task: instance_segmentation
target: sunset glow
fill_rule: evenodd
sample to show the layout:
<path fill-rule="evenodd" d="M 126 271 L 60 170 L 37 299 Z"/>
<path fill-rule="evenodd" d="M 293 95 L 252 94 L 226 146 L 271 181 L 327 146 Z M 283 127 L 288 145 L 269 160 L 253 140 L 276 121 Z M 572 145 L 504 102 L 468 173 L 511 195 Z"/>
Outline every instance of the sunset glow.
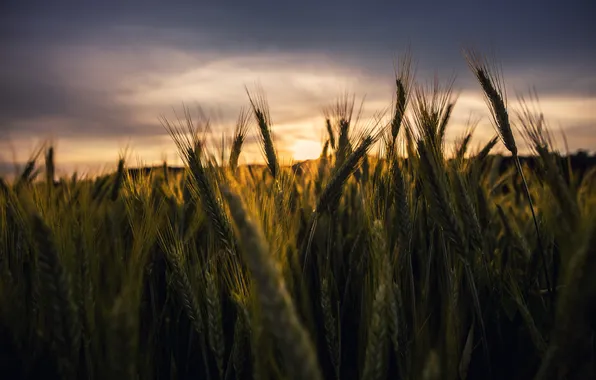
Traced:
<path fill-rule="evenodd" d="M 158 118 L 174 119 L 181 114 L 183 104 L 191 108 L 199 106 L 212 117 L 214 136 L 231 135 L 239 110 L 249 105 L 246 90 L 254 94 L 261 88 L 267 99 L 280 152 L 299 160 L 318 157 L 324 137 L 322 109 L 347 91 L 365 100 L 365 108 L 369 115 L 376 111 L 389 109 L 392 103 L 396 59 L 403 54 L 408 44 L 376 50 L 359 39 L 354 39 L 351 44 L 338 40 L 322 46 L 314 39 L 312 47 L 288 45 L 247 40 L 245 45 L 223 37 L 221 33 L 206 33 L 206 29 L 221 30 L 215 25 L 207 23 L 204 30 L 194 29 L 195 22 L 180 27 L 174 22 L 183 15 L 173 12 L 171 24 L 166 20 L 158 27 L 132 14 L 123 13 L 120 23 L 113 24 L 106 19 L 91 20 L 88 29 L 76 24 L 62 24 L 58 9 L 55 15 L 17 13 L 9 22 L 18 33 L 4 49 L 6 63 L 0 70 L 1 95 L 0 124 L 3 136 L 2 168 L 11 167 L 13 158 L 6 148 L 14 149 L 18 161 L 23 163 L 33 151 L 34 142 L 50 138 L 58 143 L 57 157 L 60 164 L 69 167 L 114 163 L 120 147 L 125 146 L 148 163 L 159 162 L 164 155 L 175 157 L 175 148 Z M 552 127 L 565 132 L 571 150 L 596 150 L 596 135 L 592 129 L 596 122 L 595 78 L 588 59 L 563 62 L 545 60 L 520 64 L 508 49 L 512 41 L 500 45 L 509 104 L 514 110 L 517 93 L 526 94 L 531 86 L 536 86 L 544 114 Z M 438 60 L 433 48 L 421 43 L 420 49 L 412 45 L 418 81 L 426 84 L 437 71 L 440 79 L 446 80 L 456 71 L 455 90 L 459 96 L 448 138 L 449 142 L 463 132 L 471 115 L 480 119 L 475 138 L 479 141 L 489 139 L 494 133 L 483 98 L 459 51 L 460 41 L 441 32 L 426 31 L 444 37 L 453 52 Z M 262 161 L 254 127 L 250 132 L 242 162 Z M 46 20 L 41 23 L 17 23 L 29 17 L 33 20 Z M 267 38 L 277 41 L 274 30 Z M 68 28 L 81 33 L 61 33 Z M 43 44 L 31 36 L 47 39 Z"/>
<path fill-rule="evenodd" d="M 296 139 L 292 146 L 291 150 L 293 153 L 293 158 L 299 161 L 304 160 L 315 159 L 319 157 L 322 147 L 320 143 L 312 140 Z"/>

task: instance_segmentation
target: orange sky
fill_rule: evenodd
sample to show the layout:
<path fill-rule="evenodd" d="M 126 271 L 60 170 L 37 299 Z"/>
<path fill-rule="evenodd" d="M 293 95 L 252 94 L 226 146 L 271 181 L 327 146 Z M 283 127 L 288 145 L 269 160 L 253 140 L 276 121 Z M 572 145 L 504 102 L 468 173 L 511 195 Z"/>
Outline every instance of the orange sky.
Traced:
<path fill-rule="evenodd" d="M 145 135 L 142 130 L 117 135 L 109 134 L 89 137 L 82 135 L 69 137 L 67 133 L 56 137 L 56 132 L 77 121 L 62 116 L 23 120 L 16 130 L 28 130 L 30 124 L 44 123 L 47 131 L 36 136 L 20 136 L 16 132 L 9 141 L 16 148 L 18 161 L 25 160 L 40 139 L 54 137 L 57 143 L 57 159 L 61 167 L 95 170 L 103 165 L 114 165 L 120 152 L 128 146 L 133 166 L 138 161 L 149 164 L 160 162 L 164 157 L 174 164 L 179 163 L 173 143 L 158 121 L 160 114 L 173 120 L 174 110 L 181 111 L 183 102 L 189 106 L 202 105 L 207 112 L 214 115 L 214 130 L 219 138 L 221 131 L 231 136 L 236 113 L 243 106 L 249 105 L 244 86 L 254 89 L 257 82 L 264 90 L 269 103 L 278 150 L 287 162 L 291 156 L 297 159 L 315 158 L 319 155 L 324 137 L 322 107 L 331 103 L 347 89 L 359 98 L 366 95 L 365 110 L 368 115 L 390 106 L 392 93 L 392 63 L 388 62 L 386 75 L 372 76 L 345 65 L 330 61 L 323 56 L 295 56 L 288 54 L 244 56 L 213 60 L 185 71 L 172 73 L 145 71 L 130 75 L 127 67 L 138 65 L 133 54 L 100 51 L 88 53 L 70 69 L 64 79 L 76 86 L 101 87 L 111 95 L 111 101 L 126 111 L 127 123 L 150 126 L 151 130 Z M 596 147 L 596 134 L 565 128 L 570 125 L 596 125 L 596 98 L 565 95 L 557 96 L 549 95 L 540 98 L 541 107 L 552 127 L 566 131 L 571 149 Z M 453 139 L 461 134 L 470 115 L 483 118 L 475 132 L 477 143 L 489 139 L 493 134 L 486 107 L 477 87 L 461 90 L 453 116 L 448 138 Z M 180 52 L 155 51 L 155 55 L 169 54 L 178 65 L 200 59 Z M 246 161 L 259 161 L 261 157 L 259 147 L 247 143 L 242 159 Z M 515 78 L 515 84 L 523 89 L 528 88 L 533 83 L 522 83 L 523 78 Z M 89 121 L 86 129 L 103 128 Z M 515 110 L 515 97 L 510 96 L 509 105 Z M 69 60 L 69 52 L 64 52 L 62 59 Z M 256 136 L 256 130 L 252 129 L 250 133 Z M 85 82 L 80 82 L 81 77 L 85 77 Z"/>
<path fill-rule="evenodd" d="M 340 5 L 312 0 L 284 3 L 253 1 L 250 8 L 237 1 L 219 2 L 208 0 L 175 5 L 149 1 L 53 2 L 35 0 L 8 4 L 0 14 L 0 173 L 12 172 L 12 162 L 25 162 L 41 140 L 55 140 L 57 164 L 62 171 L 112 169 L 126 147 L 130 165 L 159 163 L 164 157 L 173 164 L 179 163 L 173 143 L 158 117 L 174 118 L 174 110 L 181 111 L 183 103 L 191 107 L 199 105 L 213 117 L 213 134 L 231 136 L 239 110 L 249 105 L 245 87 L 254 90 L 259 83 L 269 102 L 277 148 L 284 161 L 318 157 L 325 134 L 322 109 L 347 91 L 365 100 L 365 117 L 392 105 L 395 62 L 410 48 L 418 69 L 416 79 L 426 83 L 436 74 L 445 81 L 456 73 L 455 89 L 459 97 L 446 138 L 451 141 L 462 134 L 469 118 L 482 118 L 476 130 L 476 145 L 488 140 L 494 133 L 479 87 L 461 55 L 462 47 L 479 48 L 481 52 L 495 55 L 502 65 L 509 96 L 510 112 L 515 110 L 516 93 L 526 94 L 534 85 L 551 128 L 564 130 L 570 149 L 596 151 L 596 52 L 593 48 L 593 1 L 546 2 L 538 8 L 529 0 L 486 2 L 466 0 L 451 4 L 435 1 L 409 3 L 344 1 Z M 244 163 L 262 160 L 252 129 L 241 158 Z M 509 21 L 506 29 L 501 23 L 505 17 Z"/>

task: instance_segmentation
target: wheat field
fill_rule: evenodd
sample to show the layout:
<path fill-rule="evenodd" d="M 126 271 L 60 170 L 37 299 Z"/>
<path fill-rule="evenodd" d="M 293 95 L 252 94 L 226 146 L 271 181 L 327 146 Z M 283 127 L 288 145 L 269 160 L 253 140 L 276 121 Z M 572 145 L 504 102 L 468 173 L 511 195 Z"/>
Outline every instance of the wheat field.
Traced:
<path fill-rule="evenodd" d="M 501 73 L 479 54 L 468 53 L 466 59 L 483 92 L 496 136 L 475 150 L 471 148 L 472 128 L 451 147 L 444 139 L 456 101 L 451 85 L 422 86 L 413 80 L 410 59 L 403 60 L 396 75 L 394 97 L 388 120 L 379 116 L 369 123 L 359 122 L 352 97 L 342 97 L 325 111 L 327 138 L 319 159 L 292 167 L 279 163 L 267 102 L 262 94 L 249 95 L 250 107 L 240 113 L 228 156 L 223 160 L 205 140 L 209 120 L 163 120 L 186 166 L 178 172 L 164 167 L 133 173 L 122 158 L 115 173 L 94 178 L 56 178 L 52 147 L 35 155 L 15 180 L 0 180 L 0 378 L 8 379 L 306 379 L 596 379 L 596 276 L 596 189 L 593 170 L 577 172 L 558 151 L 545 122 L 530 100 L 520 109 L 508 109 Z M 257 132 L 266 165 L 238 165 L 247 135 Z M 523 142 L 533 153 L 532 160 L 521 160 L 518 151 Z M 509 165 L 503 165 L 504 156 L 491 154 L 497 144 L 505 148 Z M 38 165 L 42 152 L 46 163 Z"/>

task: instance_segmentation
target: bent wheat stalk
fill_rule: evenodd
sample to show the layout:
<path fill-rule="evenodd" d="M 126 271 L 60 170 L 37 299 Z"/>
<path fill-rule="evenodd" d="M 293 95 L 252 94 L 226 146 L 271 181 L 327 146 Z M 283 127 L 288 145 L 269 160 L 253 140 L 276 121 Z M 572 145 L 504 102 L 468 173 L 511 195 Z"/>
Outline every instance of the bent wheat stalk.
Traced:
<path fill-rule="evenodd" d="M 228 188 L 223 188 L 222 193 L 229 203 L 231 215 L 237 227 L 245 260 L 258 290 L 257 295 L 260 302 L 265 323 L 278 341 L 289 373 L 296 379 L 313 380 L 318 380 L 322 378 L 314 346 L 306 330 L 300 322 L 281 275 L 269 252 L 269 247 L 261 229 L 248 215 L 240 198 Z"/>

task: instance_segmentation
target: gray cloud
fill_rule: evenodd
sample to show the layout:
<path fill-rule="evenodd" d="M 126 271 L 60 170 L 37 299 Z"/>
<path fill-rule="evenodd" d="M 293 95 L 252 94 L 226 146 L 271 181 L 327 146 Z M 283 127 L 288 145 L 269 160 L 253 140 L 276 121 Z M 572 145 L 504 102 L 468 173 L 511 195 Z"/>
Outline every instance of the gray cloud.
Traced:
<path fill-rule="evenodd" d="M 533 1 L 516 1 L 510 0 L 488 3 L 469 0 L 448 3 L 436 1 L 401 2 L 385 1 L 333 1 L 323 2 L 307 0 L 298 2 L 251 1 L 250 6 L 240 1 L 221 2 L 217 1 L 183 2 L 173 5 L 153 1 L 105 2 L 90 4 L 71 1 L 57 3 L 37 2 L 11 6 L 6 14 L 9 21 L 8 31 L 12 31 L 14 36 L 32 41 L 65 40 L 83 40 L 105 34 L 120 27 L 138 28 L 155 42 L 171 43 L 187 50 L 205 46 L 205 42 L 223 51 L 247 49 L 278 50 L 319 50 L 335 54 L 344 52 L 364 54 L 363 60 L 369 60 L 368 54 L 390 56 L 410 42 L 426 58 L 452 62 L 459 57 L 459 48 L 464 44 L 495 45 L 502 59 L 524 65 L 544 59 L 554 62 L 563 63 L 580 58 L 591 60 L 593 66 L 596 53 L 590 48 L 596 29 L 591 19 L 596 7 L 592 2 L 577 0 L 565 2 L 543 1 L 539 6 Z M 119 40 L 120 44 L 138 43 L 141 36 L 131 33 Z"/>
<path fill-rule="evenodd" d="M 424 1 L 400 3 L 392 1 L 327 1 L 276 2 L 256 0 L 249 2 L 184 1 L 173 5 L 155 1 L 95 2 L 63 1 L 59 3 L 36 1 L 3 3 L 0 19 L 0 132 L 15 136 L 33 134 L 51 134 L 61 137 L 118 137 L 165 134 L 156 117 L 161 113 L 172 116 L 171 107 L 180 108 L 182 101 L 192 103 L 196 100 L 206 108 L 217 110 L 220 123 L 232 125 L 240 106 L 247 104 L 242 85 L 252 83 L 273 72 L 271 79 L 264 78 L 266 92 L 271 95 L 272 113 L 276 122 L 299 122 L 307 113 L 320 115 L 320 106 L 329 102 L 330 73 L 343 70 L 338 80 L 351 79 L 354 91 L 378 104 L 384 95 L 390 101 L 393 60 L 410 45 L 418 64 L 419 78 L 430 78 L 436 70 L 443 78 L 457 72 L 456 88 L 479 90 L 461 54 L 461 47 L 476 47 L 484 51 L 494 50 L 504 69 L 505 79 L 512 89 L 524 92 L 534 84 L 541 95 L 580 97 L 596 95 L 596 50 L 592 49 L 596 26 L 591 19 L 596 12 L 596 3 L 587 1 L 519 1 L 481 2 L 469 0 L 457 2 Z M 219 88 L 214 82 L 200 94 L 191 92 L 209 82 L 210 70 L 222 70 L 225 65 L 239 82 L 235 86 L 222 77 Z M 294 69 L 326 74 L 324 84 L 306 85 L 289 80 Z M 568 128 L 569 137 L 580 147 L 583 143 L 596 145 L 587 127 Z M 297 128 L 279 136 L 284 141 L 311 136 L 310 131 Z M 189 83 L 171 83 L 170 78 L 188 78 Z M 261 57 L 258 62 L 246 61 L 246 56 Z M 289 67 L 288 72 L 279 72 L 280 67 Z"/>
<path fill-rule="evenodd" d="M 71 137 L 82 136 L 124 136 L 137 133 L 141 130 L 146 133 L 163 133 L 157 122 L 144 125 L 132 119 L 133 111 L 110 100 L 110 94 L 99 91 L 75 89 L 52 84 L 38 84 L 23 82 L 17 84 L 4 82 L 4 91 L 0 93 L 0 131 L 9 135 L 32 134 L 41 134 Z"/>

